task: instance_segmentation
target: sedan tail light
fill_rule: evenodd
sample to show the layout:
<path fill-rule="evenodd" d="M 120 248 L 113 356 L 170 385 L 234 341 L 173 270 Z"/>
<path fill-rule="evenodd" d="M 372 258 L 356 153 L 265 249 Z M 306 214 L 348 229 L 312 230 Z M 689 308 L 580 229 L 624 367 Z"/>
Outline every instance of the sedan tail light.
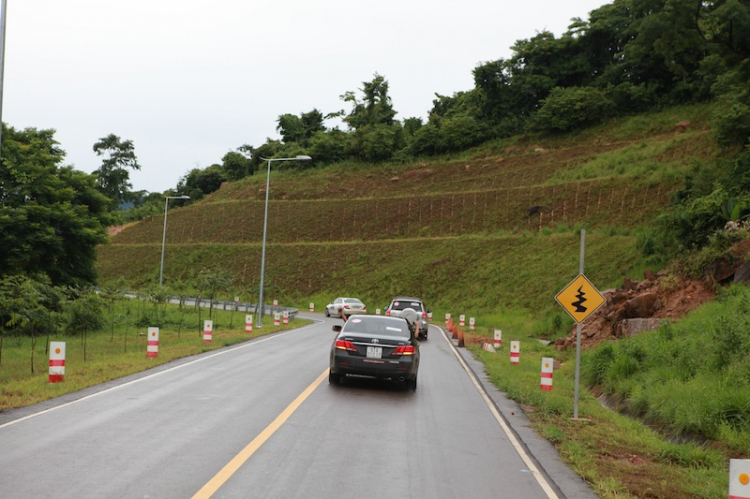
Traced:
<path fill-rule="evenodd" d="M 412 345 L 401 345 L 396 348 L 392 353 L 392 355 L 414 355 L 414 346 Z"/>
<path fill-rule="evenodd" d="M 385 311 L 385 315 L 388 316 L 392 315 L 391 314 L 391 310 L 389 309 Z"/>
<path fill-rule="evenodd" d="M 336 340 L 335 344 L 335 348 L 338 349 L 350 351 L 357 352 L 357 350 L 351 341 L 345 340 Z"/>
<path fill-rule="evenodd" d="M 425 311 L 422 312 L 422 317 L 423 319 L 427 317 L 427 315 Z"/>

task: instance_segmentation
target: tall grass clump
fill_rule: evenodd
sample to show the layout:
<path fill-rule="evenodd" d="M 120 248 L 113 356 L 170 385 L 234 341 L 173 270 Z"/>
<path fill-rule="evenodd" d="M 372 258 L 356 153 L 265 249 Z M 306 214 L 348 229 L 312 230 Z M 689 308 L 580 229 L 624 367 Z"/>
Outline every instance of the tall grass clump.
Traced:
<path fill-rule="evenodd" d="M 582 378 L 589 387 L 597 386 L 604 392 L 626 401 L 628 410 L 677 435 L 719 441 L 742 453 L 750 453 L 750 336 L 750 316 L 747 303 L 750 298 L 750 287 L 734 286 L 722 292 L 716 302 L 704 305 L 679 322 L 663 324 L 657 331 L 597 347 L 584 354 L 582 364 Z"/>

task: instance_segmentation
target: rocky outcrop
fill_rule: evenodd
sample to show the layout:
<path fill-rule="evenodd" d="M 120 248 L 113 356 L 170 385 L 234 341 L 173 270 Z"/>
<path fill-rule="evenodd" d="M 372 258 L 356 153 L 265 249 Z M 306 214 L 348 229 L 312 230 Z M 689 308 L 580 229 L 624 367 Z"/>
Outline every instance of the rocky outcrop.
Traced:
<path fill-rule="evenodd" d="M 657 273 L 646 271 L 644 281 L 634 281 L 626 278 L 621 287 L 604 291 L 605 302 L 600 308 L 590 315 L 582 325 L 581 342 L 587 346 L 609 340 L 636 335 L 642 332 L 657 329 L 661 321 L 677 319 L 696 307 L 714 298 L 716 293 L 712 288 L 702 281 L 680 279 L 663 271 Z M 574 325 L 569 335 L 556 341 L 555 345 L 557 349 L 575 348 L 577 326 Z"/>

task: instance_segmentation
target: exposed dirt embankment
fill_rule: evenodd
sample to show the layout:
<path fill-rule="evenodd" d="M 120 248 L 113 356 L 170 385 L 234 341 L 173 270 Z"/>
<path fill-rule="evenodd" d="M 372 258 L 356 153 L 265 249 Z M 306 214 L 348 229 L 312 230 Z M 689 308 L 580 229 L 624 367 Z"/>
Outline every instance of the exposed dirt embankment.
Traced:
<path fill-rule="evenodd" d="M 654 273 L 647 270 L 644 281 L 634 281 L 626 279 L 621 287 L 604 291 L 605 303 L 582 324 L 581 342 L 585 346 L 590 346 L 608 340 L 630 336 L 646 331 L 657 329 L 662 320 L 676 320 L 707 301 L 714 299 L 717 285 L 746 282 L 750 281 L 750 239 L 736 245 L 728 252 L 709 267 L 709 278 L 705 280 L 692 280 L 678 277 L 665 271 Z M 577 326 L 574 325 L 567 337 L 559 339 L 555 344 L 557 349 L 575 348 Z"/>

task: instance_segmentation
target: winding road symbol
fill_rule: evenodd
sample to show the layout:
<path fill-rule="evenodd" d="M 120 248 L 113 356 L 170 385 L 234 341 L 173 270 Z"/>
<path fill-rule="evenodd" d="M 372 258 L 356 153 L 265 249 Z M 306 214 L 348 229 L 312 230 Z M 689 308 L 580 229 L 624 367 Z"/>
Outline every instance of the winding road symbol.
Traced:
<path fill-rule="evenodd" d="M 592 283 L 581 273 L 555 297 L 558 302 L 571 316 L 576 322 L 581 323 L 605 302 L 605 299 Z"/>

